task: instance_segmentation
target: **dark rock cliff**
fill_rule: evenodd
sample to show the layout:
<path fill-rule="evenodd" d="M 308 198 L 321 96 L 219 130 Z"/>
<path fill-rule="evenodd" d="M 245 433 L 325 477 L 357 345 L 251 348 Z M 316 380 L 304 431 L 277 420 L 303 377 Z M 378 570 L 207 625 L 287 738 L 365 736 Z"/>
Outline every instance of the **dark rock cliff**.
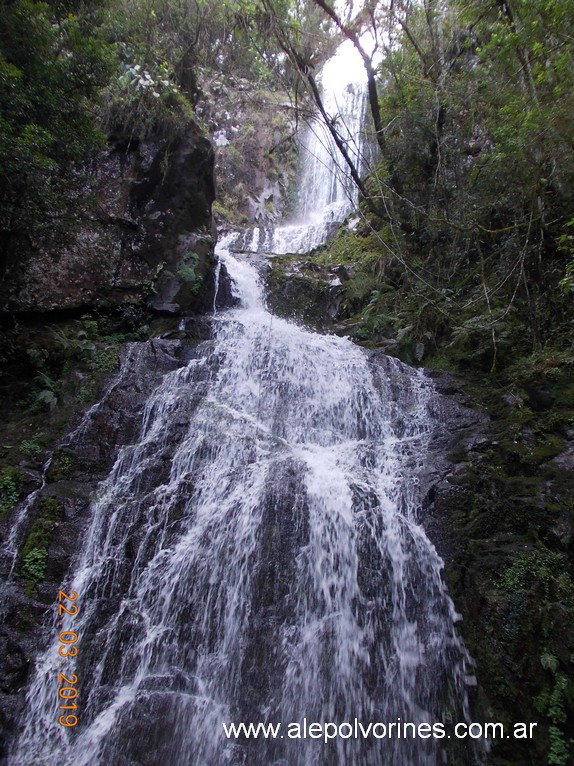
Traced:
<path fill-rule="evenodd" d="M 97 307 L 105 308 L 127 303 L 147 305 L 158 311 L 202 310 L 213 304 L 213 239 L 211 205 L 214 199 L 214 157 L 211 143 L 192 125 L 178 142 L 111 143 L 109 150 L 94 158 L 85 171 L 87 179 L 82 197 L 65 199 L 65 211 L 54 212 L 53 219 L 28 236 L 15 236 L 8 243 L 4 257 L 4 268 L 0 283 L 0 304 L 4 313 L 17 314 Z"/>
<path fill-rule="evenodd" d="M 252 84 L 241 78 L 212 73 L 206 77 L 203 97 L 195 109 L 207 125 L 216 150 L 215 172 L 217 181 L 217 199 L 214 209 L 215 220 L 222 228 L 241 226 L 256 223 L 260 225 L 276 223 L 289 208 L 294 190 L 293 180 L 297 165 L 297 153 L 295 139 L 297 128 L 296 113 L 287 93 L 262 89 L 254 91 Z"/>

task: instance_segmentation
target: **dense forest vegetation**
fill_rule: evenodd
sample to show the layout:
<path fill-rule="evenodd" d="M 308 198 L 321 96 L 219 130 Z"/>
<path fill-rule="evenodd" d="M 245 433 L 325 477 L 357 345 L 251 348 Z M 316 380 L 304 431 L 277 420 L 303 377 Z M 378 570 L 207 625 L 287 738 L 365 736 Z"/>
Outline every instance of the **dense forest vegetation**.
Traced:
<path fill-rule="evenodd" d="M 214 72 L 249 82 L 254 91 L 283 91 L 301 120 L 322 109 L 316 72 L 342 39 L 351 40 L 364 60 L 373 140 L 378 158 L 363 175 L 351 168 L 361 192 L 360 221 L 355 230 L 343 227 L 334 239 L 306 259 L 307 277 L 321 296 L 320 278 L 339 266 L 347 270 L 337 328 L 369 347 L 383 346 L 407 362 L 462 375 L 473 404 L 488 409 L 494 434 L 480 455 L 456 457 L 464 463 L 458 505 L 453 505 L 453 526 L 462 540 L 447 571 L 453 596 L 471 612 L 469 590 L 478 592 L 480 624 L 467 620 L 464 636 L 477 663 L 486 720 L 512 720 L 520 713 L 541 721 L 541 738 L 516 755 L 516 745 L 499 744 L 499 763 L 572 764 L 574 623 L 572 440 L 574 436 L 574 311 L 574 43 L 570 0 L 366 1 L 355 15 L 350 4 L 305 0 L 147 0 L 37 2 L 33 0 L 0 1 L 0 282 L 6 254 L 16 240 L 34 242 L 46 232 L 66 232 L 71 210 L 92 193 L 89 162 L 108 146 L 178 140 L 190 127 L 210 133 L 195 111 L 205 79 Z M 119 343 L 149 336 L 149 316 L 141 306 L 125 305 L 118 320 L 89 312 L 49 337 L 23 333 L 13 315 L 2 315 L 6 332 L 0 351 L 6 387 L 25 371 L 27 393 L 17 403 L 20 420 L 57 410 L 62 383 L 73 363 L 94 377 L 115 368 Z M 17 462 L 23 455 L 36 460 L 50 437 L 34 437 L 35 424 L 19 447 L 5 446 L 1 455 L 0 514 L 8 511 L 23 494 Z M 277 259 L 270 281 L 278 283 L 289 258 Z M 324 114 L 337 141 L 337 116 Z M 80 406 L 96 395 L 92 387 Z"/>
<path fill-rule="evenodd" d="M 249 2 L 213 4 L 206 2 L 35 3 L 3 2 L 0 35 L 1 50 L 0 199 L 3 237 L 56 221 L 73 183 L 83 182 L 80 161 L 112 135 L 132 140 L 165 134 L 172 140 L 191 118 L 201 87 L 201 72 L 208 68 L 248 78 L 254 86 L 287 89 L 304 112 L 314 100 L 302 91 L 315 83 L 314 73 L 342 35 L 355 41 L 375 90 L 368 90 L 381 162 L 360 183 L 372 227 L 373 285 L 364 285 L 369 297 L 365 333 L 398 321 L 381 291 L 394 267 L 413 285 L 423 322 L 415 321 L 409 336 L 430 342 L 453 329 L 452 348 L 482 356 L 482 364 L 495 369 L 516 341 L 536 352 L 556 331 L 556 319 L 568 311 L 572 272 L 572 109 L 574 73 L 568 2 L 463 4 L 369 3 L 350 22 L 321 2 Z M 465 291 L 452 290 L 452 277 L 463 268 L 469 270 Z M 375 59 L 360 36 L 369 28 L 377 43 Z M 424 245 L 424 255 L 413 256 L 415 243 Z M 448 319 L 456 312 L 455 328 Z"/>

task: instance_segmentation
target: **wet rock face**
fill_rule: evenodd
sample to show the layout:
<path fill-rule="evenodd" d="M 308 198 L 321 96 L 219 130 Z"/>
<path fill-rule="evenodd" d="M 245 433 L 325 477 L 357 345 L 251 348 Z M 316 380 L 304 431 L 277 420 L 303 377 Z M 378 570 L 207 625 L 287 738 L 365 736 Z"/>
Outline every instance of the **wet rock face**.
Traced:
<path fill-rule="evenodd" d="M 572 706 L 560 689 L 564 678 L 571 677 L 574 646 L 573 615 L 574 591 L 571 578 L 573 555 L 572 494 L 574 486 L 571 435 L 564 429 L 565 443 L 549 441 L 540 448 L 529 430 L 501 418 L 502 403 L 489 420 L 484 411 L 468 408 L 463 395 L 465 385 L 446 373 L 433 372 L 432 377 L 441 396 L 438 413 L 449 429 L 433 442 L 424 520 L 425 529 L 445 562 L 445 579 L 454 602 L 463 619 L 459 629 L 476 664 L 475 720 L 501 721 L 508 731 L 519 721 L 537 723 L 536 736 L 531 740 L 504 739 L 495 742 L 487 763 L 497 766 L 518 763 L 531 766 L 546 762 L 552 745 L 572 738 Z M 554 722 L 555 711 L 547 700 L 559 700 L 561 732 Z M 499 399 L 509 409 L 514 403 L 506 394 Z"/>
<path fill-rule="evenodd" d="M 215 170 L 217 182 L 218 200 L 214 210 L 216 221 L 222 226 L 255 223 L 262 225 L 277 222 L 289 205 L 289 197 L 297 161 L 294 138 L 296 127 L 293 110 L 287 94 L 259 90 L 254 94 L 252 84 L 241 78 L 219 75 L 205 84 L 203 97 L 197 105 L 196 112 L 208 126 L 216 154 Z"/>
<path fill-rule="evenodd" d="M 162 302 L 171 304 L 167 312 L 205 309 L 213 304 L 213 234 L 211 226 L 211 205 L 215 196 L 213 171 L 214 157 L 210 142 L 192 124 L 187 133 L 176 143 L 169 144 L 165 141 L 113 146 L 93 159 L 85 173 L 92 179 L 78 199 L 66 199 L 66 212 L 54 214 L 53 225 L 32 236 L 12 239 L 7 246 L 5 271 L 0 278 L 0 301 L 8 313 L 47 312 L 55 310 L 115 306 L 125 303 L 145 305 L 150 294 L 152 307 L 162 311 Z"/>
<path fill-rule="evenodd" d="M 344 295 L 340 281 L 330 280 L 326 268 L 317 267 L 312 263 L 303 259 L 291 259 L 288 255 L 287 258 L 275 257 L 263 273 L 267 289 L 267 302 L 275 314 L 304 323 L 320 330 L 337 331 L 335 325 Z"/>

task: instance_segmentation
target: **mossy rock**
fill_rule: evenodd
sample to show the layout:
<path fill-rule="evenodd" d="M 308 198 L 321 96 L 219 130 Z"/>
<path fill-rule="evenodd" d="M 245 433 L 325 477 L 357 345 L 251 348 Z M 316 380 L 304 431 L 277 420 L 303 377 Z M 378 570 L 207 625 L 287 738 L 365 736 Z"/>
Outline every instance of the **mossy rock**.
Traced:
<path fill-rule="evenodd" d="M 556 435 L 548 435 L 545 439 L 532 450 L 529 462 L 538 465 L 543 462 L 545 462 L 559 455 L 563 451 L 565 443 L 564 439 Z"/>
<path fill-rule="evenodd" d="M 59 501 L 53 497 L 46 497 L 40 502 L 38 516 L 32 525 L 22 548 L 20 556 L 20 573 L 25 581 L 25 587 L 27 594 L 31 593 L 39 581 L 43 580 L 45 575 L 50 545 L 52 541 L 53 526 L 63 518 L 63 510 Z"/>

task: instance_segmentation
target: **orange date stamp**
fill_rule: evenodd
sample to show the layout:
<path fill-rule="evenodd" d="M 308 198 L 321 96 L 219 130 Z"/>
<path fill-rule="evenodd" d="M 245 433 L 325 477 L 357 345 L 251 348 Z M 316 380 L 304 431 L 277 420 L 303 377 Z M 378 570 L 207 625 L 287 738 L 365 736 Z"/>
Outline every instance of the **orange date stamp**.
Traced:
<path fill-rule="evenodd" d="M 59 671 L 58 678 L 58 686 L 59 700 L 62 704 L 58 705 L 60 710 L 74 712 L 61 714 L 59 718 L 60 725 L 67 727 L 72 727 L 78 724 L 77 710 L 78 706 L 76 700 L 78 693 L 76 686 L 79 678 L 74 674 L 69 674 L 70 678 Z M 79 608 L 75 602 L 78 598 L 78 594 L 74 590 L 70 596 L 61 590 L 58 593 L 58 614 L 62 619 L 65 615 L 74 616 L 78 614 Z M 60 646 L 59 655 L 63 658 L 76 656 L 78 652 L 76 644 L 78 637 L 75 631 L 62 631 L 59 635 Z"/>

